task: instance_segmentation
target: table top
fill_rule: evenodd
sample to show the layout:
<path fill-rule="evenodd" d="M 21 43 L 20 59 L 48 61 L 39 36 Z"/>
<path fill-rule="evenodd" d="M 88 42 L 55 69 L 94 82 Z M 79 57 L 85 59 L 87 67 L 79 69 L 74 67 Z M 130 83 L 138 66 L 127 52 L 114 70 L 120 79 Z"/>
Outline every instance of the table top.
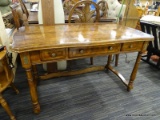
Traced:
<path fill-rule="evenodd" d="M 153 36 L 142 32 L 138 30 L 123 26 L 115 24 L 98 23 L 90 24 L 77 24 L 73 23 L 75 24 L 58 24 L 50 26 L 38 25 L 32 25 L 20 28 L 14 35 L 13 38 L 12 50 L 19 53 L 28 51 L 39 50 L 55 48 L 76 47 L 88 46 L 101 45 L 119 43 L 131 42 L 136 41 L 149 41 L 153 40 Z"/>

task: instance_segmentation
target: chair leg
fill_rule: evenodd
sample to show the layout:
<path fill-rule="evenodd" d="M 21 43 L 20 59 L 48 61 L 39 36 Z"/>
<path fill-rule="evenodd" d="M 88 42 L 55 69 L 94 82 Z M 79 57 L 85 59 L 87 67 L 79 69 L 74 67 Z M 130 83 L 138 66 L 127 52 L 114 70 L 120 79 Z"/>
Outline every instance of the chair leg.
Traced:
<path fill-rule="evenodd" d="M 119 54 L 116 54 L 115 57 L 116 57 L 115 60 L 115 66 L 118 66 L 119 56 Z"/>
<path fill-rule="evenodd" d="M 17 94 L 19 94 L 19 90 L 17 89 L 13 83 L 10 84 L 10 85 L 12 88 L 16 93 Z"/>
<path fill-rule="evenodd" d="M 92 66 L 93 64 L 93 57 L 90 57 L 90 62 Z"/>
<path fill-rule="evenodd" d="M 15 116 L 14 116 L 9 107 L 7 103 L 4 98 L 3 99 L 1 92 L 0 94 L 0 102 L 2 106 L 5 110 L 9 116 L 11 120 L 16 120 Z"/>

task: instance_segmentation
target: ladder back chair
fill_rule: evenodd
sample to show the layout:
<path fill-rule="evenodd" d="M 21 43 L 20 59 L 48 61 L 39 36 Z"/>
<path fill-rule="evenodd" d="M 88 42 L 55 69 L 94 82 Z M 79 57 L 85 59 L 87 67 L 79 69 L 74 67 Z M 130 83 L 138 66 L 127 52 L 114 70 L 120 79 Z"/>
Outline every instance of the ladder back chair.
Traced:
<path fill-rule="evenodd" d="M 22 9 L 19 3 L 15 3 L 11 5 L 10 4 L 10 9 L 11 9 L 14 21 L 14 23 L 17 29 L 18 29 L 24 25 L 28 25 L 28 21 L 26 17 L 23 13 Z"/>
<path fill-rule="evenodd" d="M 12 82 L 14 78 L 14 75 L 12 70 L 9 66 L 7 61 L 8 61 L 7 57 L 7 53 L 6 50 L 4 50 L 0 52 L 0 103 L 5 110 L 9 116 L 11 120 L 16 120 L 16 119 L 12 112 L 11 111 L 9 106 L 4 98 L 3 99 L 2 93 L 4 90 L 8 88 L 8 86 L 10 86 L 14 89 L 17 94 L 19 93 L 18 89 L 16 88 Z"/>
<path fill-rule="evenodd" d="M 25 14 L 27 18 L 29 17 L 29 13 L 26 6 L 22 0 L 19 0 L 23 13 Z"/>

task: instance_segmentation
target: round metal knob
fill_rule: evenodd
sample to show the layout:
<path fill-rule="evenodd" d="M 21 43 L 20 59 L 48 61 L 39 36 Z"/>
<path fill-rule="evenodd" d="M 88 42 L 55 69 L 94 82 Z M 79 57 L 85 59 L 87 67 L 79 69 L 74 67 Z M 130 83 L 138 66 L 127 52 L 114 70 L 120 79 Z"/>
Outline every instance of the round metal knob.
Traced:
<path fill-rule="evenodd" d="M 133 46 L 132 43 L 129 47 L 130 48 L 134 47 Z"/>
<path fill-rule="evenodd" d="M 113 50 L 113 47 L 111 46 L 108 47 L 109 50 Z"/>
<path fill-rule="evenodd" d="M 81 53 L 84 53 L 84 50 L 82 49 L 78 51 Z"/>
<path fill-rule="evenodd" d="M 52 53 L 51 55 L 52 57 L 56 57 L 56 53 Z"/>

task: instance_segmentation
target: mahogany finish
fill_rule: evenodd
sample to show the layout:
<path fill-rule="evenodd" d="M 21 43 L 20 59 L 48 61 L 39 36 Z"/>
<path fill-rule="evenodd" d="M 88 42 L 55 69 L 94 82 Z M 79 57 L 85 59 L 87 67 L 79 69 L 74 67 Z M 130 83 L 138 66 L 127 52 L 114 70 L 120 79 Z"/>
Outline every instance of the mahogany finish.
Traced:
<path fill-rule="evenodd" d="M 34 65 L 52 62 L 56 62 L 60 60 L 69 60 L 90 57 L 98 56 L 103 55 L 110 55 L 106 66 L 91 67 L 83 70 L 58 72 L 59 73 L 52 73 L 39 76 L 40 79 L 47 79 L 53 77 L 66 76 L 71 75 L 75 75 L 98 70 L 103 70 L 106 68 L 110 70 L 118 76 L 127 87 L 128 92 L 133 88 L 133 83 L 135 79 L 142 52 L 146 50 L 149 41 L 153 40 L 153 36 L 134 29 L 119 25 L 115 24 L 93 23 L 81 24 L 83 23 L 76 23 L 72 24 L 62 24 L 50 26 L 40 25 L 31 25 L 21 29 L 15 33 L 13 37 L 13 41 L 12 50 L 20 54 L 21 59 L 23 68 L 26 70 L 30 91 L 32 101 L 35 113 L 40 113 L 40 105 L 38 99 L 37 89 L 36 85 L 38 76 L 35 71 L 36 79 L 32 75 L 32 71 L 34 71 Z M 137 59 L 133 68 L 129 81 L 125 80 L 125 78 L 117 71 L 112 68 L 110 64 L 112 54 L 116 54 L 130 52 L 135 52 L 138 51 Z"/>

